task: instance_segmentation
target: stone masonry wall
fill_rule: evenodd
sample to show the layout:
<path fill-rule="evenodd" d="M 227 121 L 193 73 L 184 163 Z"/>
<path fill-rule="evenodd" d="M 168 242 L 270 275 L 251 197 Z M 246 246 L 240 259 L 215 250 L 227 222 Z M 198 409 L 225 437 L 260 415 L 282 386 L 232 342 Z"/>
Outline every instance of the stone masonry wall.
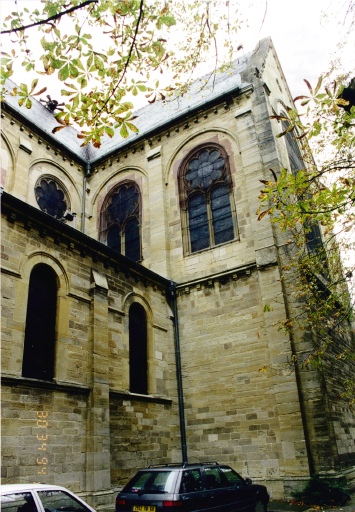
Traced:
<path fill-rule="evenodd" d="M 40 482 L 52 484 L 69 486 L 73 491 L 83 491 L 86 487 L 85 477 L 86 451 L 87 390 L 72 390 L 62 391 L 41 389 L 21 383 L 15 385 L 2 379 L 2 483 L 23 483 Z"/>
<path fill-rule="evenodd" d="M 117 270 L 115 262 L 90 257 L 87 250 L 79 249 L 73 231 L 71 243 L 48 228 L 18 214 L 10 215 L 4 212 L 2 223 L 2 342 L 2 483 L 9 483 L 38 481 L 64 485 L 77 492 L 84 493 L 94 505 L 110 505 L 112 485 L 122 482 L 130 469 L 142 459 L 135 448 L 135 457 L 125 463 L 128 442 L 148 457 L 154 454 L 159 460 L 170 461 L 179 446 L 179 440 L 175 432 L 178 420 L 173 326 L 164 288 L 159 284 L 135 277 L 129 273 Z M 55 372 L 54 380 L 47 382 L 21 377 L 28 290 L 31 270 L 38 263 L 48 264 L 56 272 L 58 285 Z M 146 310 L 148 321 L 148 397 L 129 394 L 128 309 L 132 302 L 140 302 Z M 110 396 L 124 396 L 124 403 L 134 400 L 134 411 L 127 422 L 127 406 L 117 412 L 114 407 L 110 418 Z"/>
<path fill-rule="evenodd" d="M 221 283 L 218 279 L 180 290 L 179 301 L 179 311 L 184 320 L 180 330 L 181 339 L 189 460 L 194 461 L 216 459 L 221 462 L 230 464 L 243 475 L 266 482 L 274 498 L 284 494 L 284 482 L 291 479 L 305 479 L 309 473 L 306 445 L 295 375 L 288 363 L 291 356 L 289 339 L 272 324 L 282 313 L 282 305 L 269 313 L 264 313 L 262 298 L 275 291 L 279 286 L 277 269 L 270 269 L 262 272 L 252 271 L 247 275 L 242 274 Z"/>
<path fill-rule="evenodd" d="M 121 487 L 134 475 L 138 468 L 153 464 L 161 464 L 181 461 L 179 429 L 178 418 L 172 416 L 172 403 L 167 400 L 155 403 L 151 403 L 130 397 L 122 398 L 112 393 L 110 399 L 110 429 L 111 451 L 111 478 L 113 486 Z"/>

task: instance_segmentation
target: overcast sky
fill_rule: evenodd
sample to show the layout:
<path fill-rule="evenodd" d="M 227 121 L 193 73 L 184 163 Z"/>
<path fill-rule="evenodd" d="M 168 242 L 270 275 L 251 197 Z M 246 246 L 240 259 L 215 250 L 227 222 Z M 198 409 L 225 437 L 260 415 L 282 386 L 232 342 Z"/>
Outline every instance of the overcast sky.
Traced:
<path fill-rule="evenodd" d="M 293 96 L 303 93 L 307 93 L 303 80 L 316 81 L 319 75 L 328 69 L 328 64 L 345 28 L 343 23 L 347 9 L 351 3 L 355 10 L 355 2 L 348 0 L 256 0 L 252 2 L 248 0 L 241 0 L 241 4 L 249 7 L 248 12 L 249 26 L 242 29 L 240 35 L 247 51 L 254 47 L 258 39 L 267 36 L 271 37 Z M 348 70 L 355 70 L 355 29 L 347 38 L 347 45 L 341 55 L 341 60 L 344 68 Z M 346 22 L 350 20 L 348 15 Z"/>
<path fill-rule="evenodd" d="M 240 41 L 246 52 L 254 48 L 258 40 L 266 36 L 271 36 L 282 67 L 291 90 L 292 95 L 307 94 L 303 80 L 305 78 L 314 83 L 319 75 L 328 69 L 328 64 L 344 29 L 343 22 L 347 8 L 351 5 L 355 11 L 355 0 L 228 0 L 240 4 L 241 19 L 248 18 L 248 23 L 244 23 L 239 35 Z M 349 70 L 355 70 L 355 29 L 347 39 L 347 48 L 342 54 L 341 60 L 345 68 Z M 15 0 L 0 0 L 3 14 L 14 9 Z M 34 2 L 29 0 L 19 0 L 21 8 L 26 4 L 30 9 Z M 25 77 L 13 76 L 14 81 L 19 81 Z"/>

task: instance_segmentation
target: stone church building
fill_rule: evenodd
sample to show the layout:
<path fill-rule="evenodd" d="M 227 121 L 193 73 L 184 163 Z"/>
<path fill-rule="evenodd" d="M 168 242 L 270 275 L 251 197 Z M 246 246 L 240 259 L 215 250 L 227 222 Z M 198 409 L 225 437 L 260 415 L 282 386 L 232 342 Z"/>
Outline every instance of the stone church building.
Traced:
<path fill-rule="evenodd" d="M 302 156 L 295 139 L 275 138 L 282 126 L 269 116 L 292 105 L 292 99 L 270 38 L 265 40 L 202 88 L 198 80 L 188 94 L 164 104 L 157 102 L 138 111 L 139 134 L 105 140 L 100 149 L 82 147 L 73 127 L 51 134 L 56 123 L 51 111 L 35 99 L 30 110 L 19 106 L 15 97 L 9 96 L 2 109 L 2 450 L 2 483 L 42 482 L 63 485 L 85 497 L 97 507 L 113 504 L 116 491 L 142 466 L 157 463 L 216 460 L 230 465 L 244 476 L 267 485 L 273 499 L 289 497 L 292 489 L 301 489 L 312 473 L 355 479 L 355 414 L 339 396 L 342 382 L 352 370 L 335 360 L 329 374 L 292 364 L 292 358 L 311 349 L 302 332 L 286 333 L 277 326 L 296 307 L 284 276 L 283 262 L 289 257 L 286 242 L 267 218 L 256 220 L 261 181 Z"/>

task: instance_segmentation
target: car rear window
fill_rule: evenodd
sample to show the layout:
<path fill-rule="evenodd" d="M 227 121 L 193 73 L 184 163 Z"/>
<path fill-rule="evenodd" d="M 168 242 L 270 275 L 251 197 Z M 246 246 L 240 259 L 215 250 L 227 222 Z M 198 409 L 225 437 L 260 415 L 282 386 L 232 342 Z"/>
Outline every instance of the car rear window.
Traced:
<path fill-rule="evenodd" d="M 12 493 L 1 495 L 1 510 L 4 512 L 37 512 L 37 508 L 32 495 L 31 492 L 19 492 L 17 493 Z"/>
<path fill-rule="evenodd" d="M 123 490 L 123 492 L 138 493 L 170 493 L 174 492 L 174 488 L 176 477 L 176 471 L 145 471 L 143 472 L 139 472 L 127 485 Z"/>

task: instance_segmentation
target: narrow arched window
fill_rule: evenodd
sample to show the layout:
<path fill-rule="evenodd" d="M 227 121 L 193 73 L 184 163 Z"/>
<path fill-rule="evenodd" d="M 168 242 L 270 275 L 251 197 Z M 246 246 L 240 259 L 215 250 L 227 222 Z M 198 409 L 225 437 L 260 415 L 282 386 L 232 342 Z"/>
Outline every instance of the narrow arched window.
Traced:
<path fill-rule="evenodd" d="M 286 147 L 290 164 L 290 168 L 291 172 L 295 175 L 301 170 L 305 168 L 305 166 L 301 152 L 298 142 L 296 138 L 297 134 L 296 130 L 290 131 L 285 131 L 289 128 L 289 123 L 285 120 L 281 121 L 282 126 L 282 130 L 286 132 L 285 135 L 285 139 Z"/>
<path fill-rule="evenodd" d="M 188 155 L 181 166 L 179 176 L 179 188 L 182 217 L 182 227 L 185 253 L 192 253 L 218 245 L 233 240 L 237 237 L 237 229 L 236 214 L 234 205 L 232 183 L 230 173 L 228 157 L 224 149 L 214 143 L 196 149 Z"/>
<path fill-rule="evenodd" d="M 280 123 L 282 124 L 282 129 L 285 133 L 285 139 L 286 147 L 290 164 L 290 169 L 295 178 L 299 171 L 305 169 L 305 166 L 304 162 L 297 138 L 297 134 L 296 130 L 286 131 L 290 125 L 288 121 L 284 120 Z M 305 241 L 307 248 L 309 254 L 316 254 L 323 261 L 325 272 L 328 265 L 325 250 L 322 239 L 321 231 L 318 222 L 308 220 L 304 225 Z"/>
<path fill-rule="evenodd" d="M 38 264 L 33 268 L 30 278 L 27 306 L 22 375 L 27 377 L 45 380 L 52 380 L 54 375 L 54 363 L 56 327 L 57 285 L 57 277 L 52 268 L 44 264 Z"/>
<path fill-rule="evenodd" d="M 133 303 L 129 310 L 129 355 L 130 391 L 134 393 L 144 394 L 148 394 L 148 376 L 147 347 L 148 343 L 147 336 L 147 319 L 145 310 L 139 303 Z"/>
<path fill-rule="evenodd" d="M 138 187 L 134 182 L 126 182 L 113 190 L 104 203 L 101 213 L 101 232 L 100 239 L 119 253 L 124 255 L 135 261 L 141 261 L 140 211 L 140 195 Z"/>

